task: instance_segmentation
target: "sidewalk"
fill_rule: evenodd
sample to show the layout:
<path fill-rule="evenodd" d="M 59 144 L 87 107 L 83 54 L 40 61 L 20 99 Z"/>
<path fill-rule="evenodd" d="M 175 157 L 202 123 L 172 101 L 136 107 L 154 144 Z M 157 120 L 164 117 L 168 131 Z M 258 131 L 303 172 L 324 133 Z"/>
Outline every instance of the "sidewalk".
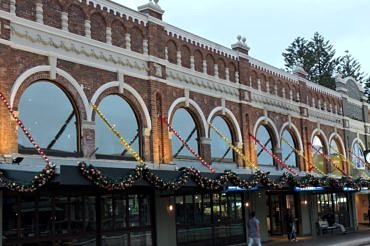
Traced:
<path fill-rule="evenodd" d="M 287 245 L 294 246 L 292 245 L 307 246 L 313 246 L 311 245 L 320 246 L 365 246 L 370 245 L 370 227 L 361 227 L 358 231 L 350 232 L 347 234 L 341 234 L 337 233 L 331 234 L 330 233 L 315 237 L 297 237 L 298 241 L 296 242 L 289 242 L 286 235 L 279 237 L 275 237 L 271 240 L 262 244 L 265 246 L 282 246 Z"/>

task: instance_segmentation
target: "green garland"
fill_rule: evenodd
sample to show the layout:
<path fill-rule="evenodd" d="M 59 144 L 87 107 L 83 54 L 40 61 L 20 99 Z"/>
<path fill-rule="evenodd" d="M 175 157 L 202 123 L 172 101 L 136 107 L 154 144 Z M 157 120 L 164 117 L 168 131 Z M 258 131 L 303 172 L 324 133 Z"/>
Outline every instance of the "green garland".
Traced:
<path fill-rule="evenodd" d="M 122 177 L 118 179 L 113 179 L 102 174 L 100 170 L 92 165 L 88 165 L 82 161 L 78 165 L 81 174 L 93 184 L 102 189 L 111 190 L 123 190 L 133 186 L 139 179 L 145 180 L 151 184 L 155 189 L 162 190 L 177 190 L 185 185 L 187 182 L 192 181 L 199 187 L 204 190 L 215 191 L 221 190 L 228 186 L 236 186 L 241 188 L 250 189 L 259 185 L 272 189 L 277 189 L 285 187 L 306 187 L 310 186 L 319 187 L 326 187 L 334 189 L 342 189 L 346 187 L 358 190 L 363 187 L 370 187 L 370 182 L 361 178 L 354 180 L 348 177 L 344 177 L 337 179 L 328 176 L 320 177 L 316 177 L 310 174 L 303 177 L 298 177 L 286 172 L 276 180 L 272 179 L 269 174 L 261 171 L 256 172 L 247 179 L 242 179 L 235 173 L 227 169 L 221 174 L 212 178 L 202 175 L 199 170 L 192 167 L 179 168 L 178 177 L 174 180 L 166 180 L 158 176 L 150 169 L 144 165 L 140 164 L 134 169 L 126 177 Z"/>

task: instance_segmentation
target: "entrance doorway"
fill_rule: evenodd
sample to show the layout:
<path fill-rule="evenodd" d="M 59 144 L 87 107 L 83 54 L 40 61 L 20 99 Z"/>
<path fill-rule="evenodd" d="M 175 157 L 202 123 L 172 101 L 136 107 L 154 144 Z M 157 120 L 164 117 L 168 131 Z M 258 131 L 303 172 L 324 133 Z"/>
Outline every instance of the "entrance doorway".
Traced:
<path fill-rule="evenodd" d="M 292 213 L 293 217 L 297 218 L 296 198 L 293 193 L 286 193 L 280 192 L 278 193 L 268 192 L 268 203 L 269 211 L 267 219 L 268 225 L 267 224 L 270 235 L 282 235 L 287 233 L 287 225 L 288 223 L 287 218 L 289 213 Z M 298 227 L 297 230 L 298 232 Z"/>

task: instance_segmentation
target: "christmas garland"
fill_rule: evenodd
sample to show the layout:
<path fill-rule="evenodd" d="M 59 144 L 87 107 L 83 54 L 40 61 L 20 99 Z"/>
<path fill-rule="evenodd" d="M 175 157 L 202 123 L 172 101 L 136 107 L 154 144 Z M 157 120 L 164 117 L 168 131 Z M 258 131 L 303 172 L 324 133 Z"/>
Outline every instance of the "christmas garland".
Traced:
<path fill-rule="evenodd" d="M 325 187 L 337 190 L 341 190 L 346 187 L 358 190 L 365 187 L 370 188 L 370 181 L 362 178 L 354 179 L 344 176 L 339 179 L 326 176 L 322 177 L 316 177 L 310 174 L 300 177 L 286 172 L 275 180 L 270 177 L 269 173 L 265 173 L 261 171 L 257 171 L 248 178 L 244 180 L 234 172 L 227 170 L 213 178 L 204 175 L 198 170 L 192 167 L 185 167 L 176 171 L 178 175 L 175 180 L 166 180 L 157 175 L 150 169 L 147 166 L 139 165 L 134 169 L 126 177 L 122 177 L 118 179 L 114 179 L 106 176 L 97 168 L 90 164 L 88 165 L 81 161 L 78 165 L 80 173 L 93 184 L 99 188 L 109 190 L 123 190 L 132 187 L 139 179 L 144 180 L 151 184 L 155 189 L 162 190 L 169 190 L 174 191 L 179 189 L 184 186 L 188 181 L 193 181 L 199 188 L 210 191 L 219 191 L 229 186 L 235 186 L 246 189 L 251 189 L 259 185 L 271 189 L 280 189 L 284 187 L 288 187 L 292 188 L 297 187 Z"/>
<path fill-rule="evenodd" d="M 23 184 L 17 182 L 9 178 L 0 170 L 0 181 L 4 186 L 13 191 L 22 192 L 33 192 L 42 186 L 50 182 L 55 174 L 55 165 L 51 163 L 51 162 L 43 151 L 40 147 L 34 140 L 30 133 L 26 128 L 22 122 L 15 114 L 13 110 L 2 93 L 0 91 L 0 97 L 4 104 L 7 108 L 11 115 L 27 137 L 28 139 L 38 152 L 39 154 L 44 160 L 46 164 L 42 171 L 36 175 L 29 183 Z"/>

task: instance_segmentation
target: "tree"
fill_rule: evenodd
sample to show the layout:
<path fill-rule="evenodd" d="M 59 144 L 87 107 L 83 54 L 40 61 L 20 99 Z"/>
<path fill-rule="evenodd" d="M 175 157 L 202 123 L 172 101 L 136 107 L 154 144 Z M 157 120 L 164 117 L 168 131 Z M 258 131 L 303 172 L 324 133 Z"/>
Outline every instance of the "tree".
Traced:
<path fill-rule="evenodd" d="M 339 58 L 339 62 L 337 67 L 337 71 L 343 78 L 348 77 L 352 77 L 357 81 L 364 85 L 365 85 L 365 80 L 366 75 L 361 70 L 361 66 L 357 60 L 350 54 L 348 50 L 345 51 L 346 54 L 344 56 L 340 57 Z"/>
<path fill-rule="evenodd" d="M 298 65 L 302 66 L 307 73 L 307 79 L 311 81 L 335 90 L 335 85 L 334 72 L 336 71 L 336 67 L 338 63 L 338 59 L 334 57 L 335 55 L 335 50 L 332 45 L 330 45 L 329 41 L 325 41 L 324 37 L 317 32 L 313 36 L 312 40 L 308 41 L 303 38 L 299 37 L 294 40 L 291 45 L 287 48 L 285 53 L 283 52 L 282 54 L 284 58 L 286 69 L 291 72 Z"/>

